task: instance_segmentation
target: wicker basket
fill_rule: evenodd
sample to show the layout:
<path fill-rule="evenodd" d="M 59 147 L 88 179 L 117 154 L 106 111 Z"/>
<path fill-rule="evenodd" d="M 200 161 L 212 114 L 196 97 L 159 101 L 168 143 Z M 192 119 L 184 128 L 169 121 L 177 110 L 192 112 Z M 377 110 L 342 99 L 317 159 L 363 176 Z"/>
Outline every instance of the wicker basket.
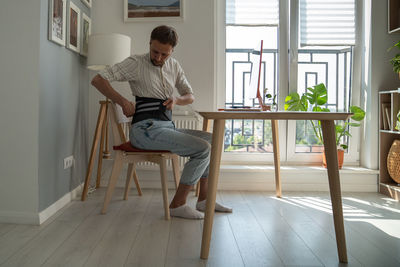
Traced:
<path fill-rule="evenodd" d="M 394 140 L 394 141 L 389 151 L 387 158 L 387 168 L 390 176 L 395 182 L 400 184 L 400 140 Z"/>

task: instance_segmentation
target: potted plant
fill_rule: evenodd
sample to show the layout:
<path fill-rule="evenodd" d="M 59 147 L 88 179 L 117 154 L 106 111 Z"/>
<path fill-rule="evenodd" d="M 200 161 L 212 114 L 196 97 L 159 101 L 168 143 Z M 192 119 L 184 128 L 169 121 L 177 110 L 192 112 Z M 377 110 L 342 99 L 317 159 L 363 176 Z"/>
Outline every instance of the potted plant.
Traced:
<path fill-rule="evenodd" d="M 273 97 L 269 92 L 268 94 L 268 88 L 265 88 L 264 91 L 265 98 L 267 102 L 266 105 L 268 107 L 267 110 L 275 111 L 276 109 L 277 104 L 276 101 L 276 93 Z"/>
<path fill-rule="evenodd" d="M 324 106 L 327 101 L 327 90 L 324 84 L 322 83 L 306 89 L 308 91 L 300 96 L 296 91 L 288 95 L 285 100 L 285 110 L 294 111 L 303 111 L 326 112 L 330 112 L 330 110 Z M 350 106 L 350 112 L 355 113 L 348 122 L 340 121 L 336 123 L 335 131 L 336 133 L 336 144 L 338 147 L 338 152 L 339 168 L 341 168 L 343 163 L 344 151 L 347 147 L 347 144 L 342 143 L 342 137 L 346 136 L 351 137 L 349 130 L 349 127 L 359 127 L 360 123 L 359 122 L 363 120 L 366 112 L 357 106 Z M 322 131 L 321 126 L 319 121 L 309 121 L 311 124 L 315 135 L 323 145 Z"/>
<path fill-rule="evenodd" d="M 393 71 L 396 73 L 398 73 L 400 79 L 400 53 L 397 53 L 390 61 L 393 67 Z M 389 52 L 391 49 L 396 47 L 396 48 L 400 50 L 400 41 L 388 49 Z"/>
<path fill-rule="evenodd" d="M 399 112 L 398 111 L 396 118 L 397 116 L 397 119 L 395 129 L 399 131 L 400 131 L 400 109 Z"/>

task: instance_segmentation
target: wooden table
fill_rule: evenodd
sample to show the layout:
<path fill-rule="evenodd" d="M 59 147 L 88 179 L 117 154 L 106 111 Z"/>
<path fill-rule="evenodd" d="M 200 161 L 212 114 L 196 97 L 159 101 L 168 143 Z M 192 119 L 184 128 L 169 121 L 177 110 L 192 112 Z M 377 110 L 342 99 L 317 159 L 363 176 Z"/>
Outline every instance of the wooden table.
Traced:
<path fill-rule="evenodd" d="M 343 217 L 341 193 L 338 166 L 336 141 L 335 126 L 334 120 L 347 120 L 353 113 L 336 113 L 314 112 L 271 112 L 249 111 L 219 111 L 217 112 L 198 112 L 204 119 L 203 126 L 203 130 L 208 130 L 209 120 L 214 120 L 213 125 L 212 143 L 209 174 L 208 191 L 202 239 L 201 252 L 201 259 L 208 259 L 211 238 L 213 219 L 215 207 L 216 195 L 220 166 L 220 162 L 224 138 L 225 120 L 230 119 L 265 120 L 271 120 L 272 127 L 274 160 L 275 170 L 276 192 L 277 197 L 281 197 L 280 165 L 278 133 L 278 120 L 317 120 L 321 121 L 325 152 L 326 156 L 329 185 L 332 207 L 338 254 L 340 262 L 347 263 L 347 255 L 344 226 Z"/>

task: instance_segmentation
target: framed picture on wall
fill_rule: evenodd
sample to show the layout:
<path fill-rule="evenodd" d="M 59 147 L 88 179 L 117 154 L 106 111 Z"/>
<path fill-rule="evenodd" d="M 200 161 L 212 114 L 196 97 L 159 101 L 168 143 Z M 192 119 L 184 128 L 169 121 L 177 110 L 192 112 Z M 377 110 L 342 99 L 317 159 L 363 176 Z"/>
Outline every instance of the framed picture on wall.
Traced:
<path fill-rule="evenodd" d="M 49 0 L 49 18 L 48 29 L 49 37 L 48 35 L 49 40 L 54 42 L 60 45 L 65 46 L 66 34 L 66 0 Z"/>
<path fill-rule="evenodd" d="M 88 50 L 88 44 L 89 36 L 91 33 L 91 20 L 86 14 L 82 12 L 82 32 L 81 37 L 82 35 L 81 42 L 81 47 L 80 54 L 84 56 L 87 56 Z"/>
<path fill-rule="evenodd" d="M 124 22 L 150 21 L 170 21 L 183 20 L 183 0 L 124 0 Z"/>
<path fill-rule="evenodd" d="M 400 0 L 388 0 L 388 33 L 392 33 L 400 31 Z"/>
<path fill-rule="evenodd" d="M 68 19 L 67 43 L 67 48 L 79 53 L 80 51 L 80 10 L 73 2 L 69 1 L 68 15 L 67 19 Z"/>
<path fill-rule="evenodd" d="M 91 8 L 91 4 L 92 0 L 81 0 L 87 7 Z"/>

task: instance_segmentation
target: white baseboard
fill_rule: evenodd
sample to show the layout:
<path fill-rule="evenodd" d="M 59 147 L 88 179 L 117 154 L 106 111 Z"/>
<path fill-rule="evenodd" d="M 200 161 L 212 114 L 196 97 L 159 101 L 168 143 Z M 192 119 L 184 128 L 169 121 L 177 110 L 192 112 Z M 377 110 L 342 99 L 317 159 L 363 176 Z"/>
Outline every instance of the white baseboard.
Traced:
<path fill-rule="evenodd" d="M 218 189 L 223 190 L 267 191 L 275 191 L 275 175 L 273 166 L 247 166 L 226 165 L 221 166 L 220 175 L 218 183 Z M 326 169 L 322 167 L 300 166 L 281 166 L 281 173 L 282 191 L 329 191 L 329 187 L 327 173 Z M 340 170 L 341 190 L 344 192 L 378 192 L 378 171 L 356 167 L 344 167 Z M 141 188 L 161 188 L 159 169 L 156 168 L 138 169 L 137 172 Z M 126 168 L 124 169 L 117 183 L 118 187 L 125 187 Z M 108 186 L 109 171 L 103 174 L 101 186 Z M 174 188 L 174 183 L 172 179 L 172 172 L 169 171 L 168 176 L 169 180 L 168 185 L 169 188 Z"/>
<path fill-rule="evenodd" d="M 0 223 L 28 224 L 39 225 L 43 223 L 58 211 L 69 203 L 81 193 L 82 189 L 82 185 L 78 185 L 73 191 L 67 193 L 62 197 L 44 210 L 40 212 L 26 212 L 0 211 Z"/>
<path fill-rule="evenodd" d="M 54 203 L 44 210 L 39 213 L 39 224 L 41 224 L 51 217 L 53 215 L 59 210 L 61 209 L 68 204 L 79 195 L 81 194 L 83 186 L 83 184 L 80 184 L 74 189 L 70 192 L 67 193 L 62 197 Z"/>

